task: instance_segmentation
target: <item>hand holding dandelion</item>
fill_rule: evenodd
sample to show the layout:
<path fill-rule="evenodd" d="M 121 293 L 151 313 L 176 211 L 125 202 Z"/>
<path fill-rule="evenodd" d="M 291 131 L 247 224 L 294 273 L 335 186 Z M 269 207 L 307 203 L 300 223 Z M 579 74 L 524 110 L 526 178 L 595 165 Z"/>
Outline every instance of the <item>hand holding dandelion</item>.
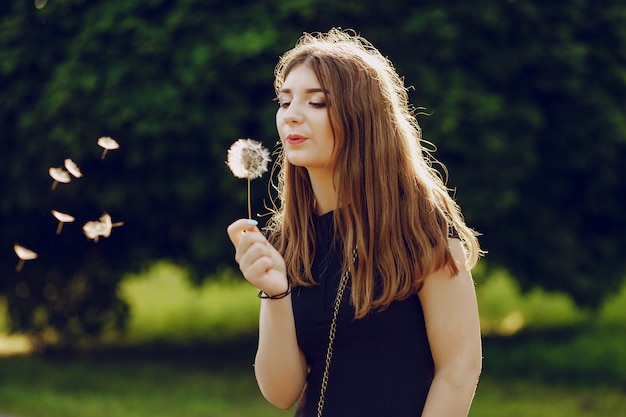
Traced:
<path fill-rule="evenodd" d="M 268 164 L 270 160 L 270 154 L 268 150 L 263 147 L 261 143 L 252 139 L 239 139 L 232 144 L 228 151 L 227 164 L 234 175 L 238 178 L 246 178 L 248 185 L 247 195 L 248 199 L 248 218 L 252 220 L 251 205 L 251 199 L 250 184 L 252 179 L 259 178 L 268 170 Z"/>

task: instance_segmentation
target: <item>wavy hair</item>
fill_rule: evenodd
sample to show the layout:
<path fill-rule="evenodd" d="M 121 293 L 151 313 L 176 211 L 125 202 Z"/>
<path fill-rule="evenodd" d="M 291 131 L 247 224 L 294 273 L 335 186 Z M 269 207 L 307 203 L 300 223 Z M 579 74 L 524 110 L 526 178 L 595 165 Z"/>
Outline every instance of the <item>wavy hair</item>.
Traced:
<path fill-rule="evenodd" d="M 446 266 L 455 275 L 459 270 L 451 255 L 447 241 L 450 228 L 455 229 L 464 245 L 467 267 L 473 267 L 481 254 L 476 232 L 465 224 L 460 208 L 451 197 L 443 179 L 433 165 L 436 160 L 422 145 L 421 131 L 413 110 L 409 105 L 407 90 L 391 62 L 366 40 L 352 31 L 333 29 L 326 33 L 305 33 L 291 50 L 281 56 L 275 70 L 274 86 L 277 94 L 290 71 L 298 65 L 306 65 L 314 71 L 323 89 L 328 92 L 326 99 L 330 122 L 335 136 L 337 210 L 333 212 L 335 232 L 343 252 L 343 268 L 350 271 L 352 279 L 351 301 L 355 309 L 355 318 L 362 318 L 373 309 L 385 309 L 392 301 L 405 299 L 421 290 L 425 276 Z M 289 163 L 280 146 L 272 184 L 277 194 L 267 228 L 270 232 L 270 240 L 286 261 L 288 275 L 295 287 L 316 283 L 311 271 L 315 253 L 313 219 L 315 212 L 315 200 L 307 170 Z M 353 262 L 352 252 L 356 246 L 359 261 Z"/>

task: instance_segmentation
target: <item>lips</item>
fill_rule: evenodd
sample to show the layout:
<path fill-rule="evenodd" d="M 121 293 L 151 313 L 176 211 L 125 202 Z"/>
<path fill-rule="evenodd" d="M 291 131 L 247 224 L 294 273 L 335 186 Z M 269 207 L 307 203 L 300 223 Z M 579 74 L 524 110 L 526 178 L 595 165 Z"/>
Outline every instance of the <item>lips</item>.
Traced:
<path fill-rule="evenodd" d="M 286 138 L 287 143 L 291 145 L 297 145 L 302 143 L 307 140 L 307 138 L 301 135 L 295 134 L 289 134 Z"/>

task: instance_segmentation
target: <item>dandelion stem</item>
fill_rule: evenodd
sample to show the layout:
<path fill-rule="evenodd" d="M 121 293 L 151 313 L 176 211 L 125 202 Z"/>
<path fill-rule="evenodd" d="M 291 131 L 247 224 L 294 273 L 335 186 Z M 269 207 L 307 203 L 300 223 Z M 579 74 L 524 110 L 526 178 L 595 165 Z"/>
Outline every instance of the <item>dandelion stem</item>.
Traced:
<path fill-rule="evenodd" d="M 249 177 L 247 180 L 247 188 L 248 208 L 248 218 L 251 219 L 252 219 L 251 210 L 251 180 Z"/>

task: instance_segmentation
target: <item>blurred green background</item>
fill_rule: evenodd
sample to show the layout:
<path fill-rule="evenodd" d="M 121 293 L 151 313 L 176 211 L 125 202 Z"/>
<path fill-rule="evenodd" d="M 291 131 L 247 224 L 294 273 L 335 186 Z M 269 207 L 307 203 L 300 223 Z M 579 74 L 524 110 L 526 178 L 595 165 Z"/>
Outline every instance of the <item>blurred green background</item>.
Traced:
<path fill-rule="evenodd" d="M 275 149 L 273 69 L 278 57 L 305 31 L 325 31 L 333 27 L 354 28 L 388 56 L 406 81 L 413 107 L 425 109 L 419 119 L 426 139 L 437 144 L 435 155 L 449 170 L 448 181 L 470 225 L 480 231 L 487 256 L 475 270 L 485 348 L 484 371 L 472 415 L 626 416 L 626 259 L 625 175 L 626 149 L 626 2 L 511 0 L 444 1 L 266 0 L 230 2 L 207 0 L 110 0 L 9 0 L 0 10 L 0 354 L 0 411 L 26 416 L 117 415 L 244 416 L 281 415 L 261 400 L 251 370 L 256 335 L 258 300 L 236 271 L 225 228 L 234 219 L 246 216 L 246 183 L 233 177 L 224 163 L 227 148 L 239 137 L 252 137 Z M 105 212 L 124 224 L 96 243 L 85 238 L 82 224 L 97 219 Z M 52 189 L 48 168 L 62 166 L 65 157 L 76 161 L 85 176 Z M 254 210 L 262 224 L 267 214 L 269 175 L 252 183 Z M 39 253 L 17 272 L 16 243 Z M 112 136 L 121 146 L 102 159 L 97 138 Z M 77 218 L 59 233 L 51 209 L 69 213 Z"/>

